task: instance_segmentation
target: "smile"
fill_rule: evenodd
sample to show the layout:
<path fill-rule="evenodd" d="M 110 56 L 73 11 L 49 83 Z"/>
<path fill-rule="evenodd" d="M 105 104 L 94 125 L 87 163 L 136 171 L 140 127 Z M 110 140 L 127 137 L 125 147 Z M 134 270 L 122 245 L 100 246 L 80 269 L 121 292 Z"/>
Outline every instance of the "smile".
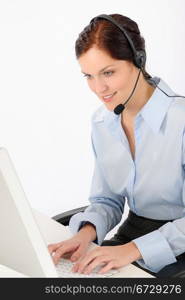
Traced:
<path fill-rule="evenodd" d="M 102 99 L 106 102 L 110 102 L 113 98 L 116 93 L 115 91 L 114 93 L 106 96 L 103 96 Z"/>

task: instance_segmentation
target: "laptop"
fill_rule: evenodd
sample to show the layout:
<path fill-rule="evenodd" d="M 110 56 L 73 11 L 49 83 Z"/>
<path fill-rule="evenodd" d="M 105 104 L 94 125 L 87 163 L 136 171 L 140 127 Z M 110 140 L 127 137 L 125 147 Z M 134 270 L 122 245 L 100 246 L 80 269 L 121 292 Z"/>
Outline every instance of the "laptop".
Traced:
<path fill-rule="evenodd" d="M 8 152 L 5 148 L 0 148 L 0 264 L 16 271 L 29 277 L 108 277 L 118 272 L 115 270 L 111 270 L 104 274 L 97 274 L 98 270 L 93 270 L 91 274 L 87 275 L 78 273 L 73 273 L 71 270 L 73 263 L 69 260 L 62 258 L 56 267 L 53 262 L 52 258 L 48 250 L 46 242 L 35 218 L 33 211 L 27 200 L 24 192 Z"/>
<path fill-rule="evenodd" d="M 57 271 L 47 247 L 35 220 L 31 207 L 28 202 L 10 157 L 6 149 L 4 148 L 0 148 L 0 250 L 0 264 L 4 265 L 28 276 L 35 277 L 58 277 Z"/>

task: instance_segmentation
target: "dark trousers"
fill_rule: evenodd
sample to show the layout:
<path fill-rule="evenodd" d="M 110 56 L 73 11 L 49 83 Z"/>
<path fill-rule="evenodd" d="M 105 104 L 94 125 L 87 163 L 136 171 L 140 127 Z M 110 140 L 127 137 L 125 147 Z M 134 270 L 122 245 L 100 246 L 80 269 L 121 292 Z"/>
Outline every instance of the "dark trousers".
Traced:
<path fill-rule="evenodd" d="M 118 229 L 117 233 L 109 240 L 105 240 L 103 241 L 102 246 L 113 246 L 122 245 L 127 243 L 134 239 L 151 232 L 155 230 L 156 230 L 163 225 L 168 222 L 170 222 L 173 220 L 159 220 L 151 219 L 139 216 L 138 216 L 131 211 L 130 210 L 127 218 L 124 222 Z M 146 271 L 146 269 L 145 269 L 135 262 L 133 262 L 133 264 L 142 269 Z M 160 271 L 158 276 L 156 277 L 163 277 L 163 273 L 166 274 L 166 273 Z M 147 272 L 155 276 L 156 276 L 156 273 L 150 272 L 152 271 L 147 270 Z"/>
<path fill-rule="evenodd" d="M 171 221 L 173 220 L 159 220 L 151 219 L 143 217 L 137 215 L 131 211 L 130 210 L 127 218 L 124 222 L 119 228 L 116 234 L 109 240 L 104 240 L 102 244 L 102 246 L 113 245 L 111 246 L 118 245 L 119 245 L 127 243 L 134 239 L 153 231 L 157 229 L 166 223 Z"/>

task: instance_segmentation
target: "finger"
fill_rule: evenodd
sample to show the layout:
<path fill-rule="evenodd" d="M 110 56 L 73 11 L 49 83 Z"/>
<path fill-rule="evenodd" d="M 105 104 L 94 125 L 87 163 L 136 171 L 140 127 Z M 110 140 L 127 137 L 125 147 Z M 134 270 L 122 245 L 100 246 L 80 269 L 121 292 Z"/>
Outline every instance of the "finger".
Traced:
<path fill-rule="evenodd" d="M 55 252 L 52 257 L 54 264 L 57 265 L 60 260 L 67 250 L 66 251 L 61 247 L 59 248 L 58 248 Z"/>
<path fill-rule="evenodd" d="M 83 245 L 80 245 L 78 249 L 72 254 L 71 258 L 70 258 L 72 262 L 74 262 L 78 260 L 83 257 L 86 251 L 86 247 L 85 250 Z"/>
<path fill-rule="evenodd" d="M 74 272 L 77 272 L 82 273 L 83 271 L 90 262 L 94 260 L 97 256 L 101 255 L 101 252 L 97 251 L 98 250 L 94 250 L 92 251 L 91 251 L 84 257 L 78 262 L 77 263 L 74 267 Z"/>
<path fill-rule="evenodd" d="M 101 269 L 98 273 L 99 274 L 103 274 L 107 272 L 113 268 L 114 268 L 114 263 L 115 262 L 111 261 L 102 268 Z"/>
<path fill-rule="evenodd" d="M 52 254 L 52 252 L 56 251 L 56 249 L 58 249 L 61 245 L 62 247 L 62 242 L 58 243 L 52 244 L 50 244 L 48 246 L 49 253 Z"/>
<path fill-rule="evenodd" d="M 82 256 L 75 264 L 72 269 L 73 272 L 79 272 L 79 267 L 81 266 L 82 262 L 86 257 L 87 255 L 86 254 Z"/>
<path fill-rule="evenodd" d="M 66 245 L 62 245 L 64 246 L 59 247 L 55 252 L 52 257 L 55 264 L 57 264 L 59 261 L 65 254 L 76 250 L 76 246 Z"/>
<path fill-rule="evenodd" d="M 63 256 L 63 258 L 67 259 L 71 259 L 72 254 L 73 256 L 73 251 L 72 251 L 65 253 Z"/>
<path fill-rule="evenodd" d="M 104 264 L 109 262 L 110 259 L 108 257 L 102 256 L 100 256 L 95 259 L 85 268 L 84 273 L 84 274 L 88 274 L 92 272 L 95 268 L 101 265 L 105 265 Z"/>

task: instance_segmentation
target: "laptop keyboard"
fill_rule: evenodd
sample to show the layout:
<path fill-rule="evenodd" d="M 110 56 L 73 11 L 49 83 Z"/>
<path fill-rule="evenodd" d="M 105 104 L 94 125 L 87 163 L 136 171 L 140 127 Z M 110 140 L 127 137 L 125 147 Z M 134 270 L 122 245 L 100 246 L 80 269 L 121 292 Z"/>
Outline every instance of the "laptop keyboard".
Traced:
<path fill-rule="evenodd" d="M 72 263 L 70 260 L 62 258 L 58 264 L 57 263 L 56 269 L 59 276 L 59 277 L 68 278 L 81 278 L 79 277 L 88 278 L 92 278 L 92 277 L 96 278 L 109 277 L 113 275 L 114 274 L 118 273 L 118 270 L 111 270 L 104 274 L 100 274 L 96 273 L 102 268 L 100 266 L 95 268 L 90 274 L 84 274 L 76 272 L 72 272 L 72 268 L 75 263 Z"/>

